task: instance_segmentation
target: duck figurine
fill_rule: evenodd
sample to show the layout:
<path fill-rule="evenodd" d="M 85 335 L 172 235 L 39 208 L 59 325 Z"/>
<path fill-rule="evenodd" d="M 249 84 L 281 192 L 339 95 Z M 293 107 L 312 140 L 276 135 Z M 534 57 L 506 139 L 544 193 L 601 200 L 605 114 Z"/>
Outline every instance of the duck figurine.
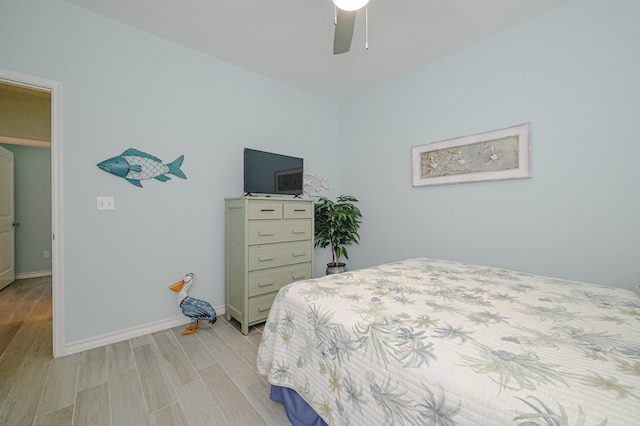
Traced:
<path fill-rule="evenodd" d="M 216 321 L 217 317 L 215 310 L 208 302 L 200 299 L 190 297 L 186 294 L 193 281 L 194 275 L 193 273 L 188 273 L 183 279 L 170 286 L 170 290 L 178 293 L 177 299 L 180 307 L 184 315 L 191 318 L 191 323 L 182 333 L 182 335 L 191 334 L 195 333 L 198 328 L 198 320 L 206 320 L 213 324 Z"/>

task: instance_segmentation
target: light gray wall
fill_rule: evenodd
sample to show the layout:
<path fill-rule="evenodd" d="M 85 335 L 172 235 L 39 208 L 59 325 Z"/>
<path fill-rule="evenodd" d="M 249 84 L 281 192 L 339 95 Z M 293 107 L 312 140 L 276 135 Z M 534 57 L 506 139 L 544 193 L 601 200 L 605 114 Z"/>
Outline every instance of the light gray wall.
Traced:
<path fill-rule="evenodd" d="M 359 196 L 364 217 L 361 245 L 350 250 L 352 268 L 403 258 L 423 256 L 483 264 L 560 277 L 629 288 L 640 282 L 640 180 L 637 163 L 640 156 L 637 123 L 640 112 L 640 56 L 637 49 L 640 38 L 640 2 L 633 0 L 577 0 L 369 92 L 342 105 L 340 126 L 343 154 L 339 192 Z M 410 158 L 412 146 L 511 126 L 531 121 L 532 179 L 412 188 Z"/>
<path fill-rule="evenodd" d="M 0 1 L 0 67 L 62 82 L 64 94 L 63 129 L 65 240 L 65 301 L 66 339 L 68 343 L 180 316 L 175 295 L 166 288 L 190 271 L 197 277 L 190 293 L 217 306 L 224 305 L 224 197 L 242 195 L 242 149 L 246 146 L 305 158 L 306 168 L 337 174 L 331 147 L 337 146 L 337 105 L 159 38 L 144 33 L 59 0 Z M 131 146 L 170 162 L 183 153 L 185 160 L 182 168 L 188 179 L 173 178 L 165 183 L 154 180 L 143 181 L 142 189 L 97 168 L 96 163 L 119 154 Z M 96 196 L 115 196 L 115 211 L 96 211 Z"/>
<path fill-rule="evenodd" d="M 51 255 L 51 237 L 52 233 L 51 208 L 51 156 L 50 149 L 36 147 L 6 144 L 0 144 L 6 149 L 14 153 L 14 200 L 15 221 L 20 223 L 15 232 L 15 269 L 17 275 L 32 273 L 50 272 L 52 268 L 52 258 L 43 258 L 43 252 L 48 251 Z"/>

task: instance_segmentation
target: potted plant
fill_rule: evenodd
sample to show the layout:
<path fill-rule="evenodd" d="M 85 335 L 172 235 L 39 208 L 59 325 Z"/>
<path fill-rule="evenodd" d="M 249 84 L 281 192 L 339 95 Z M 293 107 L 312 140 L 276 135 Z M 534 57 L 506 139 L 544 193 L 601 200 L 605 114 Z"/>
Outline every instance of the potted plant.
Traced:
<path fill-rule="evenodd" d="M 342 195 L 337 198 L 335 202 L 325 197 L 321 197 L 315 204 L 315 247 L 319 247 L 324 248 L 331 245 L 332 258 L 332 262 L 327 264 L 327 275 L 346 271 L 346 265 L 340 261 L 341 256 L 348 260 L 347 248 L 345 247 L 353 243 L 359 243 L 359 236 L 358 231 L 361 221 L 362 215 L 360 211 L 354 203 L 358 201 L 355 197 L 348 195 Z"/>

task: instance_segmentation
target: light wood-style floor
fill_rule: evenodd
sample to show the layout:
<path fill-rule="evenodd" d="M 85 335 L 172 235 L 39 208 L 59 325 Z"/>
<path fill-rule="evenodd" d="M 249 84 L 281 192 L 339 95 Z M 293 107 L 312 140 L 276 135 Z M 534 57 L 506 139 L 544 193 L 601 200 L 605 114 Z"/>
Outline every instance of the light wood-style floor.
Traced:
<path fill-rule="evenodd" d="M 260 328 L 252 327 L 248 336 L 241 335 L 238 324 L 226 322 L 220 315 L 214 325 L 202 322 L 197 335 L 180 335 L 184 327 L 159 332 L 57 359 L 52 359 L 51 296 L 51 278 L 44 277 L 19 280 L 0 291 L 0 425 L 79 425 L 139 426 L 144 425 L 192 426 L 209 425 L 289 425 L 283 406 L 270 400 L 268 383 L 257 373 L 255 362 L 261 332 Z"/>

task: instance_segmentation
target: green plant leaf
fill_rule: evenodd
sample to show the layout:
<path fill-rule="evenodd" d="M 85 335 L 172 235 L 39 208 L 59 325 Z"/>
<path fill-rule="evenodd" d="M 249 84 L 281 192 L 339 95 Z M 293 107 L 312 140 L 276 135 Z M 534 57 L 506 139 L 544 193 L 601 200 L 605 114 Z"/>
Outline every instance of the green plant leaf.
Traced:
<path fill-rule="evenodd" d="M 337 198 L 335 202 L 325 197 L 321 197 L 315 204 L 315 247 L 324 248 L 331 245 L 332 257 L 332 263 L 338 263 L 341 256 L 348 259 L 346 246 L 355 243 L 359 244 L 359 236 L 358 232 L 362 217 L 362 213 L 354 203 L 359 202 L 356 198 L 350 195 L 342 195 Z"/>

